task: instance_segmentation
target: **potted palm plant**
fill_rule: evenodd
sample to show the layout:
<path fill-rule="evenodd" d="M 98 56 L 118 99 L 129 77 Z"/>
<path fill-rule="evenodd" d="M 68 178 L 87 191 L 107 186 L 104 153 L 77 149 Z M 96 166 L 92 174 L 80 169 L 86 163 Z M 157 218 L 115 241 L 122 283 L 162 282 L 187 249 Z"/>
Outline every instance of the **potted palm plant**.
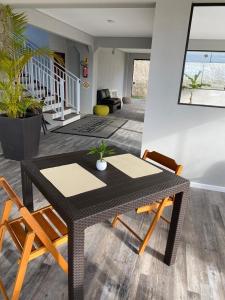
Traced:
<path fill-rule="evenodd" d="M 10 6 L 0 5 L 1 18 L 0 25 L 2 33 L 0 39 L 0 139 L 3 151 L 6 158 L 17 160 L 29 159 L 38 154 L 40 136 L 42 112 L 42 104 L 31 96 L 28 97 L 23 85 L 20 80 L 22 72 L 32 57 L 44 55 L 53 56 L 53 52 L 48 49 L 44 48 L 33 50 L 23 47 L 26 40 L 24 33 L 27 25 L 27 20 L 24 13 L 15 13 Z"/>

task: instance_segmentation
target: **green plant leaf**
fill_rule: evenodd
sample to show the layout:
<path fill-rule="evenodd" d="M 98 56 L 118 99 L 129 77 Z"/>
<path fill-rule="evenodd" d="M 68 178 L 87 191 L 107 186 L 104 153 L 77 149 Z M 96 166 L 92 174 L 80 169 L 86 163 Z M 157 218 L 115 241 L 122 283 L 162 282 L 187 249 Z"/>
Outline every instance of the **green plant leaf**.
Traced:
<path fill-rule="evenodd" d="M 43 106 L 43 102 L 41 103 L 37 100 L 30 98 L 24 96 L 24 87 L 20 82 L 20 76 L 28 62 L 33 58 L 43 56 L 47 56 L 58 60 L 59 62 L 61 58 L 54 54 L 54 52 L 47 48 L 41 48 L 33 50 L 24 47 L 24 42 L 26 41 L 25 32 L 27 25 L 27 16 L 23 13 L 17 13 L 9 6 L 0 4 L 0 8 L 3 13 L 3 20 L 4 28 L 7 29 L 6 39 L 4 42 L 4 48 L 0 50 L 0 111 L 4 113 L 8 116 L 14 118 L 24 117 L 28 109 L 41 109 Z M 17 38 L 18 35 L 20 39 Z"/>
<path fill-rule="evenodd" d="M 89 149 L 88 155 L 99 155 L 99 158 L 102 160 L 105 156 L 106 155 L 111 155 L 115 154 L 115 151 L 107 146 L 106 142 L 103 140 L 97 147 L 93 147 Z"/>

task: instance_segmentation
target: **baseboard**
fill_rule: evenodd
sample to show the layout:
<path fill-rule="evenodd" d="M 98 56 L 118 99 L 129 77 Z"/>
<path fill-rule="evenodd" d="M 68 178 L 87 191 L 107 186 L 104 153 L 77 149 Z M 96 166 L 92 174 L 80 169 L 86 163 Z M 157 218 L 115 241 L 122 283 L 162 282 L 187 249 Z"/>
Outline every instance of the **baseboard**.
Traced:
<path fill-rule="evenodd" d="M 205 184 L 195 182 L 191 182 L 190 185 L 191 187 L 196 188 L 207 190 L 215 191 L 220 192 L 221 192 L 225 193 L 225 186 L 217 186 Z"/>

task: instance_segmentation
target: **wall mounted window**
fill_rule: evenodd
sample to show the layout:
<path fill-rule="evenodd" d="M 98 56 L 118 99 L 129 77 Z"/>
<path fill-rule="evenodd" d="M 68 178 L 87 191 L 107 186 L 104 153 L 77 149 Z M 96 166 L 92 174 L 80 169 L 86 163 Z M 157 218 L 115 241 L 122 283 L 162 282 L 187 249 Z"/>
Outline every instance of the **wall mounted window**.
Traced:
<path fill-rule="evenodd" d="M 190 105 L 225 107 L 225 5 L 217 4 L 193 4 L 192 9 L 187 42 L 183 69 L 179 99 L 179 104 Z"/>

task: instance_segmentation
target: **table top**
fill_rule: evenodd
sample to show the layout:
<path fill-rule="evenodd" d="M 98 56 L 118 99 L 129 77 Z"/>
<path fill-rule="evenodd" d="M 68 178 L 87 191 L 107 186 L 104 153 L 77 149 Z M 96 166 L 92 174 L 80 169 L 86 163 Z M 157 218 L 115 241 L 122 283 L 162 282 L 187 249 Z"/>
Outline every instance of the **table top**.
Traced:
<path fill-rule="evenodd" d="M 33 183 L 52 205 L 56 210 L 64 219 L 67 223 L 74 222 L 91 217 L 100 213 L 112 210 L 117 211 L 116 208 L 129 207 L 135 207 L 135 205 L 140 205 L 148 204 L 148 196 L 152 195 L 151 202 L 162 199 L 158 197 L 163 190 L 164 197 L 169 196 L 182 191 L 189 186 L 189 181 L 166 170 L 157 174 L 136 178 L 131 178 L 116 168 L 109 164 L 105 171 L 98 171 L 95 166 L 96 162 L 96 157 L 91 155 L 87 155 L 88 150 L 75 152 L 62 154 L 37 158 L 21 162 L 21 166 Z M 65 165 L 73 163 L 77 163 L 106 184 L 106 186 L 101 188 L 90 191 L 77 195 L 69 197 L 63 196 L 55 187 L 39 170 Z M 128 153 L 114 146 L 115 155 Z M 74 178 L 74 184 L 76 184 L 76 178 Z"/>

